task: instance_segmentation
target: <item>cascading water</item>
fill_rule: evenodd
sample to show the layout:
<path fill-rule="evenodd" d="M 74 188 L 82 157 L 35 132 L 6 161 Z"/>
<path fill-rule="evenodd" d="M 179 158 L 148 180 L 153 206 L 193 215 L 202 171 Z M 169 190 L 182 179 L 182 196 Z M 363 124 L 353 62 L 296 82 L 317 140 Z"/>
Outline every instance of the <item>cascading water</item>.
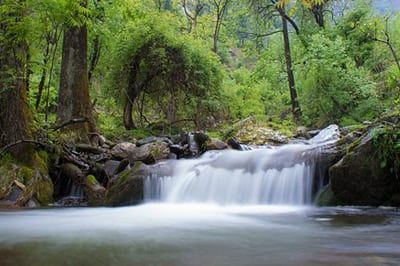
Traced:
<path fill-rule="evenodd" d="M 198 159 L 174 161 L 172 176 L 166 177 L 150 176 L 145 179 L 145 200 L 150 201 L 158 200 L 165 202 L 183 203 L 192 202 L 203 202 L 222 204 L 278 204 L 297 205 L 310 204 L 312 200 L 313 184 L 317 178 L 321 181 L 321 173 L 317 171 L 322 158 L 321 154 L 326 152 L 333 147 L 339 136 L 339 128 L 335 125 L 331 125 L 312 139 L 299 144 L 290 144 L 276 147 L 243 151 L 228 150 L 219 152 L 208 152 Z"/>

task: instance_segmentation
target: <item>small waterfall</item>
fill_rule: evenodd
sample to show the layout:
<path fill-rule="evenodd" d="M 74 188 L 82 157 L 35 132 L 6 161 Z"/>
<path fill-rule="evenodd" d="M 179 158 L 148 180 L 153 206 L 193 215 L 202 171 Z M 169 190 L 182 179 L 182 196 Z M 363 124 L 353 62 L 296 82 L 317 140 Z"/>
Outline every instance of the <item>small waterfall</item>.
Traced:
<path fill-rule="evenodd" d="M 145 200 L 150 201 L 156 200 L 166 202 L 182 203 L 191 202 L 202 202 L 222 204 L 279 204 L 296 205 L 311 204 L 312 200 L 314 180 L 319 180 L 323 179 L 319 170 L 324 153 L 332 149 L 339 136 L 339 131 L 337 125 L 332 125 L 322 131 L 314 138 L 304 143 L 283 145 L 283 146 L 242 151 L 228 150 L 220 152 L 209 152 L 197 159 L 174 161 L 172 176 L 166 177 L 150 176 L 145 179 Z"/>

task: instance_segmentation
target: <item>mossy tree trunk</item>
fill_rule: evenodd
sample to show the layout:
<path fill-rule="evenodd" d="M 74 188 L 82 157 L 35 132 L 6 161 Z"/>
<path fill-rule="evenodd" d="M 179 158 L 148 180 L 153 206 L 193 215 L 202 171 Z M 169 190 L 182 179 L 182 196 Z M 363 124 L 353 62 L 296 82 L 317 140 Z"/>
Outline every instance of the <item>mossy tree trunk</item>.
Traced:
<path fill-rule="evenodd" d="M 90 99 L 88 75 L 87 48 L 88 33 L 86 24 L 78 26 L 69 26 L 65 29 L 64 34 L 62 61 L 61 69 L 60 86 L 58 97 L 57 122 L 61 125 L 75 119 L 84 118 L 88 122 L 76 124 L 72 124 L 62 129 L 64 130 L 73 131 L 82 139 L 88 139 L 88 134 L 96 131 Z M 86 6 L 88 1 L 82 1 L 82 6 Z"/>
<path fill-rule="evenodd" d="M 20 32 L 15 32 L 15 27 L 22 25 L 23 19 L 27 12 L 23 1 L 16 1 L 13 7 L 7 7 L 9 14 L 2 14 L 0 21 L 0 36 L 5 37 L 0 39 L 0 148 L 8 144 L 22 140 L 31 139 L 32 135 L 32 114 L 27 102 L 27 84 L 26 77 L 28 76 L 26 67 L 27 63 L 28 46 L 24 36 L 19 36 Z M 29 144 L 20 144 L 12 147 L 8 150 L 14 157 L 22 161 L 29 161 L 33 160 L 34 150 Z M 0 1 L 1 8 L 8 4 L 6 1 Z M 11 16 L 16 19 L 10 20 Z"/>

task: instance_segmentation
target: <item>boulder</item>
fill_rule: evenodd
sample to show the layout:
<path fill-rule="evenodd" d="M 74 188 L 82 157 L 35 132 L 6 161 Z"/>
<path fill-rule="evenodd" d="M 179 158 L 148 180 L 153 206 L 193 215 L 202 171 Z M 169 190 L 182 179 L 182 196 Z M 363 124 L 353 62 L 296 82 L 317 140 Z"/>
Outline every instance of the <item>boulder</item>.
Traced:
<path fill-rule="evenodd" d="M 243 150 L 241 144 L 234 138 L 229 138 L 227 142 L 229 146 L 233 149 L 238 150 Z"/>
<path fill-rule="evenodd" d="M 158 142 L 164 142 L 168 144 L 173 144 L 171 140 L 169 138 L 165 137 L 158 137 L 152 136 L 140 140 L 136 142 L 136 146 L 140 147 L 141 146 L 151 143 Z"/>
<path fill-rule="evenodd" d="M 310 139 L 311 137 L 307 128 L 303 126 L 301 126 L 297 128 L 294 136 L 295 138 L 299 138 Z"/>
<path fill-rule="evenodd" d="M 129 154 L 131 153 L 137 148 L 135 144 L 128 142 L 123 142 L 114 146 L 111 150 L 111 155 L 120 160 L 128 158 Z"/>
<path fill-rule="evenodd" d="M 106 190 L 96 179 L 93 175 L 88 175 L 84 180 L 83 188 L 86 196 L 88 200 L 88 204 L 91 206 L 99 206 L 103 205 L 106 192 Z"/>
<path fill-rule="evenodd" d="M 213 138 L 207 141 L 205 145 L 206 145 L 206 150 L 223 150 L 228 148 L 228 145 L 224 142 L 220 140 Z"/>
<path fill-rule="evenodd" d="M 135 162 L 131 168 L 125 170 L 112 180 L 106 195 L 105 203 L 109 206 L 123 206 L 137 204 L 143 202 L 144 198 L 144 182 L 145 178 L 150 176 L 155 177 L 171 176 L 172 170 L 169 163 L 165 162 L 153 165 L 146 165 L 141 162 Z"/>
<path fill-rule="evenodd" d="M 400 181 L 388 169 L 382 168 L 378 157 L 377 150 L 373 143 L 372 130 L 350 146 L 349 152 L 337 163 L 331 167 L 329 171 L 330 177 L 330 187 L 333 193 L 335 202 L 340 205 L 369 205 L 376 206 L 387 203 L 393 195 L 400 193 Z"/>
<path fill-rule="evenodd" d="M 244 144 L 265 145 L 279 145 L 288 143 L 288 137 L 280 132 L 272 129 L 268 127 L 265 127 L 258 125 L 256 119 L 253 117 L 249 117 L 245 119 L 238 122 L 231 127 L 225 134 L 223 140 L 229 140 L 230 138 L 234 138 L 240 143 Z"/>
<path fill-rule="evenodd" d="M 63 177 L 71 180 L 77 186 L 82 186 L 84 193 L 89 205 L 94 206 L 98 206 L 103 204 L 106 190 L 96 179 L 93 175 L 85 176 L 80 168 L 75 165 L 71 163 L 64 163 L 61 169 L 61 173 Z"/>
<path fill-rule="evenodd" d="M 156 142 L 147 144 L 144 145 L 139 147 L 135 147 L 135 148 L 129 151 L 129 155 L 128 157 L 130 164 L 132 164 L 137 161 L 141 161 L 147 164 L 152 164 L 159 160 L 168 159 L 168 157 L 170 153 L 169 145 L 167 143 L 161 142 Z"/>

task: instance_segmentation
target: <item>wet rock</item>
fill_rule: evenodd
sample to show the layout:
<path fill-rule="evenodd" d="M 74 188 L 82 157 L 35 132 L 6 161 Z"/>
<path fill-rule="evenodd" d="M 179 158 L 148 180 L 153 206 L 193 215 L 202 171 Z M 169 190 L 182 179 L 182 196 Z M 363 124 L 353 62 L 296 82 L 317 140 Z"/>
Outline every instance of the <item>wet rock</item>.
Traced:
<path fill-rule="evenodd" d="M 334 206 L 336 205 L 335 198 L 334 194 L 330 186 L 331 185 L 327 185 L 318 193 L 315 200 L 315 204 L 318 206 Z"/>
<path fill-rule="evenodd" d="M 121 173 L 111 181 L 109 188 L 106 195 L 106 199 L 105 203 L 109 206 L 123 206 L 137 204 L 142 202 L 144 198 L 144 178 L 151 176 L 170 176 L 172 172 L 172 169 L 168 163 L 161 163 L 154 165 L 146 165 L 141 162 L 135 162 L 131 168 L 126 170 Z"/>
<path fill-rule="evenodd" d="M 228 145 L 224 142 L 220 140 L 213 138 L 207 141 L 205 145 L 206 145 L 206 150 L 223 150 L 228 148 Z"/>
<path fill-rule="evenodd" d="M 330 174 L 331 189 L 338 204 L 343 205 L 368 205 L 377 206 L 389 201 L 392 195 L 400 193 L 400 180 L 396 179 L 392 173 L 380 166 L 380 162 L 376 153 L 376 149 L 373 144 L 372 136 L 372 132 L 370 132 L 354 143 L 350 152 L 343 157 L 340 161 L 330 168 L 329 172 Z"/>
<path fill-rule="evenodd" d="M 63 164 L 61 171 L 62 176 L 71 180 L 77 187 L 82 186 L 88 203 L 92 206 L 98 206 L 103 204 L 106 190 L 103 186 L 99 184 L 95 177 L 92 175 L 85 176 L 81 169 L 75 165 L 71 163 Z"/>
<path fill-rule="evenodd" d="M 184 154 L 185 150 L 186 147 L 187 149 L 187 146 L 185 147 L 178 144 L 174 144 L 169 146 L 171 152 L 175 154 L 179 157 L 180 157 Z"/>
<path fill-rule="evenodd" d="M 317 129 L 315 130 L 311 130 L 306 133 L 312 138 L 318 135 L 321 131 L 322 130 Z"/>
<path fill-rule="evenodd" d="M 130 163 L 132 164 L 137 161 L 141 161 L 147 164 L 152 164 L 159 160 L 167 159 L 170 152 L 169 146 L 167 143 L 161 142 L 156 142 L 152 143 L 149 143 L 131 150 L 128 157 Z"/>
<path fill-rule="evenodd" d="M 234 138 L 230 138 L 227 142 L 229 146 L 233 149 L 238 150 L 243 150 L 241 144 Z"/>
<path fill-rule="evenodd" d="M 171 152 L 168 156 L 169 161 L 170 160 L 174 160 L 178 159 L 178 156 L 174 153 Z"/>
<path fill-rule="evenodd" d="M 129 154 L 131 153 L 137 148 L 135 144 L 128 142 L 124 142 L 116 145 L 111 149 L 111 155 L 118 159 L 124 159 L 128 158 Z"/>

